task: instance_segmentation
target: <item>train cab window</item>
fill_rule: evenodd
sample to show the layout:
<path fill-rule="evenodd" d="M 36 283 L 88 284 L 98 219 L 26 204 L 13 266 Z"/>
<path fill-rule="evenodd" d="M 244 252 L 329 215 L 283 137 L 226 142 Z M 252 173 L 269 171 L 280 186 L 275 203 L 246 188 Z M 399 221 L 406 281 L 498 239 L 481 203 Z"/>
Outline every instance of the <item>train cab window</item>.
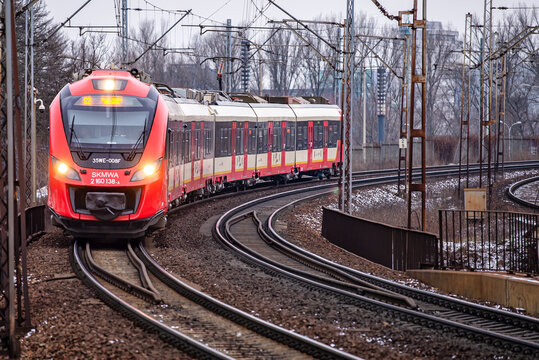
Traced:
<path fill-rule="evenodd" d="M 287 122 L 286 135 L 286 146 L 285 150 L 288 151 L 294 151 L 295 149 L 295 123 L 291 122 Z"/>
<path fill-rule="evenodd" d="M 323 123 L 321 122 L 316 122 L 318 123 L 313 124 L 313 148 L 323 148 Z"/>
<path fill-rule="evenodd" d="M 239 122 L 237 123 L 236 132 L 236 155 L 243 155 L 244 151 L 244 123 Z"/>
<path fill-rule="evenodd" d="M 272 151 L 275 152 L 280 152 L 281 150 L 281 141 L 282 133 L 281 122 L 274 122 L 273 125 L 273 132 L 272 147 Z"/>
<path fill-rule="evenodd" d="M 296 146 L 296 150 L 305 150 L 307 149 L 308 139 L 308 124 L 305 122 L 298 122 L 297 125 L 297 133 Z"/>
<path fill-rule="evenodd" d="M 255 129 L 256 123 L 249 123 L 246 136 L 248 136 L 248 154 L 256 154 L 256 127 Z"/>
<path fill-rule="evenodd" d="M 336 147 L 337 145 L 338 140 L 340 140 L 340 122 L 336 121 L 330 121 L 328 125 L 328 147 L 331 148 Z"/>

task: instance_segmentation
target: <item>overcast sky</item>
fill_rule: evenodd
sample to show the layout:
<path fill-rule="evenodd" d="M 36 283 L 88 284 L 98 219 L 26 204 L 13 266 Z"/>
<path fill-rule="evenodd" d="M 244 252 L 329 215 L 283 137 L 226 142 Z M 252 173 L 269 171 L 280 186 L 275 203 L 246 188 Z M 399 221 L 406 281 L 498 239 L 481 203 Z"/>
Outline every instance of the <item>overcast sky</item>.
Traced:
<path fill-rule="evenodd" d="M 182 20 L 181 25 L 190 25 L 226 23 L 226 18 L 231 18 L 234 24 L 250 22 L 260 13 L 257 9 L 261 9 L 269 4 L 267 0 L 200 0 L 196 1 L 174 0 L 128 0 L 128 8 L 154 9 L 150 4 L 166 9 L 191 9 L 194 15 Z M 427 0 L 427 20 L 440 21 L 456 30 L 463 32 L 465 14 L 469 12 L 482 18 L 484 0 Z M 344 19 L 346 12 L 346 0 L 276 0 L 277 4 L 299 19 L 313 19 L 322 15 L 333 15 L 337 18 Z M 93 0 L 72 19 L 71 24 L 76 26 L 83 25 L 116 25 L 114 0 Z M 130 10 L 129 15 L 130 28 L 140 21 L 147 19 L 155 21 L 157 29 L 174 23 L 180 15 L 157 11 L 136 11 Z M 46 2 L 47 9 L 58 23 L 62 22 L 83 4 L 86 0 L 41 0 Z M 395 23 L 385 18 L 370 0 L 355 0 L 355 10 L 376 17 L 379 26 Z M 179 47 L 187 47 L 189 36 L 197 33 L 198 29 L 184 26 L 179 26 L 168 35 L 170 41 L 175 43 Z M 413 5 L 413 0 L 378 0 L 390 13 L 397 15 L 399 10 L 409 10 Z M 268 19 L 280 20 L 289 17 L 271 4 L 254 24 L 263 27 Z M 539 0 L 493 0 L 493 6 L 523 7 L 539 7 Z M 499 19 L 505 13 L 512 10 L 494 10 L 494 20 Z M 66 29 L 67 33 L 74 37 L 78 36 L 79 29 Z"/>

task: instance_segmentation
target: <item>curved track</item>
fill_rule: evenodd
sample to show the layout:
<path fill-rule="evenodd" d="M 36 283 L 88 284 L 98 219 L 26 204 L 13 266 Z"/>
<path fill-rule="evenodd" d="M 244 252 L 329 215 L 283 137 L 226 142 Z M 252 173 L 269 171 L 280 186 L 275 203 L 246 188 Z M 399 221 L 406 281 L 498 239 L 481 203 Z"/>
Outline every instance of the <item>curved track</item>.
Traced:
<path fill-rule="evenodd" d="M 168 341 L 196 358 L 217 358 L 221 359 L 240 358 L 286 358 L 291 357 L 299 359 L 312 357 L 330 359 L 358 359 L 353 356 L 266 322 L 216 300 L 182 282 L 164 270 L 152 259 L 140 241 L 132 247 L 129 243 L 126 249 L 91 249 L 89 243 L 81 244 L 76 241 L 72 250 L 73 267 L 86 284 L 93 288 L 105 302 L 149 330 L 157 332 Z M 116 288 L 101 282 L 94 274 L 108 282 Z"/>
<path fill-rule="evenodd" d="M 539 176 L 522 180 L 511 185 L 507 191 L 508 197 L 515 202 L 521 205 L 534 209 L 539 210 Z M 535 199 L 533 202 L 519 197 L 516 194 L 517 190 L 523 186 L 537 181 L 537 194 Z"/>
<path fill-rule="evenodd" d="M 276 274 L 289 277 L 305 283 L 310 287 L 315 286 L 352 299 L 360 306 L 371 309 L 383 310 L 405 320 L 433 328 L 438 328 L 516 351 L 522 351 L 526 354 L 537 354 L 539 350 L 539 320 L 532 318 L 498 310 L 404 286 L 336 264 L 292 245 L 280 237 L 273 228 L 276 213 L 298 202 L 327 194 L 335 189 L 335 185 L 320 185 L 305 189 L 293 190 L 249 202 L 227 212 L 216 223 L 214 234 L 221 243 L 230 248 L 249 262 L 257 264 Z M 395 181 L 394 175 L 372 179 L 354 180 L 354 187 L 386 183 Z M 360 283 L 367 290 L 370 284 L 376 292 L 386 290 L 384 298 L 373 296 L 373 291 L 350 291 Z M 456 174 L 453 170 L 429 171 L 429 176 L 447 176 Z M 332 281 L 336 283 L 348 283 L 349 288 L 328 284 Z M 399 293 L 401 298 L 393 297 Z M 413 307 L 414 301 L 419 306 Z"/>

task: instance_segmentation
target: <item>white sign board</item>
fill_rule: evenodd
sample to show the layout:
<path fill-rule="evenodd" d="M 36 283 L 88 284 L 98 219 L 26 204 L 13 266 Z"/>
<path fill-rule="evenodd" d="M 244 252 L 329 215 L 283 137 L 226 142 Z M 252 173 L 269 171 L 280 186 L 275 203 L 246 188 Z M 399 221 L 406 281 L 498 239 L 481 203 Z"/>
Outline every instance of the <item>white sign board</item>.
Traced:
<path fill-rule="evenodd" d="M 407 147 L 407 139 L 405 138 L 400 138 L 399 141 L 399 148 L 402 149 L 406 149 Z"/>

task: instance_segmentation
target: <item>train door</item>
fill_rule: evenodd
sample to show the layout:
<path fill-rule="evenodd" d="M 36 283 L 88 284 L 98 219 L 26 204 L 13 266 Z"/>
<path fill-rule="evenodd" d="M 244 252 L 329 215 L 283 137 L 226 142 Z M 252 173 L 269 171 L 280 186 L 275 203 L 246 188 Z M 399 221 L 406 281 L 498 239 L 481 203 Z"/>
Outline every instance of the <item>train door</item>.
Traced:
<path fill-rule="evenodd" d="M 283 171 L 280 172 L 286 171 L 288 170 L 284 170 L 285 165 L 286 163 L 286 156 L 287 136 L 287 122 L 283 121 L 282 123 L 281 130 L 281 163 L 280 165 L 283 170 Z"/>
<path fill-rule="evenodd" d="M 328 158 L 328 137 L 329 139 L 328 130 L 328 121 L 324 121 L 323 124 L 323 162 L 324 164 L 327 162 Z"/>
<path fill-rule="evenodd" d="M 236 122 L 232 122 L 231 140 L 231 174 L 232 180 L 236 179 L 236 130 L 237 124 Z"/>
<path fill-rule="evenodd" d="M 312 168 L 313 150 L 313 133 L 314 135 L 313 128 L 313 122 L 309 120 L 308 125 L 308 130 L 307 135 L 308 133 L 307 140 L 307 144 L 308 156 L 307 169 L 311 169 Z"/>
<path fill-rule="evenodd" d="M 267 160 L 268 174 L 272 174 L 273 173 L 272 162 L 272 153 L 273 133 L 273 122 L 268 122 L 267 143 L 266 149 L 265 150 L 267 153 Z"/>
<path fill-rule="evenodd" d="M 241 159 L 242 157 L 242 178 L 249 178 L 251 174 L 248 174 L 248 151 L 249 129 L 249 123 L 250 122 L 246 121 L 242 123 L 241 129 L 241 133 L 239 139 L 241 144 L 242 154 Z"/>

